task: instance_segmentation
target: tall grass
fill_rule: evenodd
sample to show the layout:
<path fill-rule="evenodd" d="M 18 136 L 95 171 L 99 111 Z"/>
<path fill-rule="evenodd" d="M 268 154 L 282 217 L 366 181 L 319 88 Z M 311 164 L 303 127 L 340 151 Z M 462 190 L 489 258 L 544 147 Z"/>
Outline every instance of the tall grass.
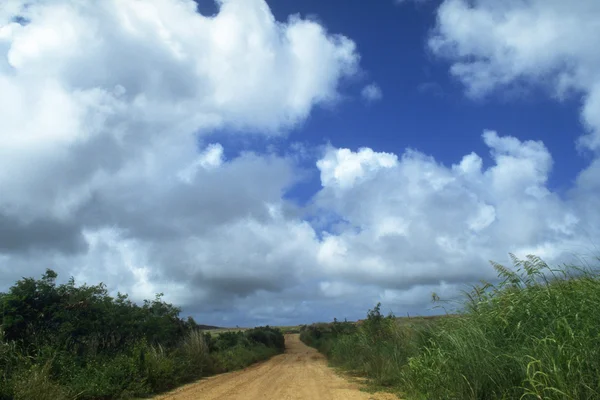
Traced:
<path fill-rule="evenodd" d="M 72 398 L 67 390 L 51 380 L 50 375 L 50 365 L 34 365 L 28 370 L 23 372 L 15 378 L 14 395 L 14 400 L 67 400 Z"/>
<path fill-rule="evenodd" d="M 147 382 L 154 392 L 162 392 L 170 389 L 177 385 L 177 382 L 173 382 L 176 375 L 176 361 L 162 345 L 156 345 L 148 348 L 147 352 L 145 354 L 145 363 L 147 379 Z"/>
<path fill-rule="evenodd" d="M 210 355 L 209 348 L 201 331 L 191 331 L 176 351 L 176 357 L 179 361 L 177 366 L 178 374 L 184 381 L 196 379 L 202 376 L 214 373 L 213 365 L 213 361 Z"/>
<path fill-rule="evenodd" d="M 331 364 L 370 378 L 375 385 L 396 386 L 400 384 L 402 367 L 407 364 L 409 356 L 415 354 L 424 324 L 423 320 L 418 319 L 416 324 L 409 323 L 400 325 L 393 315 L 383 316 L 380 311 L 380 303 L 373 310 L 369 310 L 366 320 L 359 324 L 334 322 L 333 324 L 316 324 L 302 329 L 301 338 L 304 342 L 318 349 L 328 357 Z"/>
<path fill-rule="evenodd" d="M 411 392 L 428 398 L 483 399 L 509 398 L 556 399 L 600 399 L 600 279 L 596 272 L 573 267 L 552 269 L 536 256 L 529 256 L 525 261 L 514 258 L 515 272 L 498 264 L 493 264 L 502 280 L 497 286 L 487 284 L 475 288 L 467 295 L 466 312 L 462 318 L 450 319 L 437 328 L 420 354 L 411 359 L 404 378 L 404 385 Z"/>
<path fill-rule="evenodd" d="M 375 383 L 395 388 L 409 398 L 426 399 L 600 399 L 600 277 L 597 271 L 572 267 L 553 269 L 536 256 L 528 256 L 524 261 L 513 257 L 514 268 L 510 269 L 493 263 L 501 282 L 495 285 L 486 282 L 466 293 L 462 311 L 459 315 L 438 320 L 435 324 L 408 326 L 370 313 L 364 324 L 351 333 L 344 335 L 329 335 L 328 354 L 332 363 L 367 376 Z M 314 336 L 308 329 L 303 337 Z"/>

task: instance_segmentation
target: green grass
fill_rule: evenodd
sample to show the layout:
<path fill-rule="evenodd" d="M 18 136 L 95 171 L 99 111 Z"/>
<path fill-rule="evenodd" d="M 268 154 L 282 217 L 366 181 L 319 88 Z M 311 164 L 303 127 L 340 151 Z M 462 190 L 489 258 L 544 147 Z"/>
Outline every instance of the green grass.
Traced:
<path fill-rule="evenodd" d="M 235 328 L 223 328 L 205 329 L 202 331 L 209 333 L 214 336 L 217 336 L 223 333 L 230 332 L 242 332 L 247 330 L 250 328 L 243 328 L 237 327 Z M 276 326 L 272 328 L 280 330 L 282 334 L 287 334 L 300 333 L 302 325 L 295 325 L 291 326 Z"/>
<path fill-rule="evenodd" d="M 567 267 L 552 269 L 537 257 L 530 256 L 525 260 L 514 259 L 513 270 L 494 263 L 500 279 L 497 285 L 486 283 L 467 293 L 460 315 L 435 320 L 421 319 L 398 319 L 382 316 L 377 306 L 360 326 L 342 333 L 324 325 L 305 329 L 301 337 L 328 355 L 332 364 L 368 377 L 373 384 L 390 387 L 410 399 L 600 399 L 600 276 L 596 270 Z"/>
<path fill-rule="evenodd" d="M 294 325 L 292 326 L 278 326 L 277 329 L 278 329 L 284 334 L 297 334 L 301 332 L 301 329 L 302 325 Z"/>
<path fill-rule="evenodd" d="M 217 328 L 215 329 L 209 329 L 203 330 L 203 332 L 208 333 L 214 336 L 217 336 L 224 333 L 233 332 L 233 333 L 242 332 L 248 329 L 249 328 Z"/>

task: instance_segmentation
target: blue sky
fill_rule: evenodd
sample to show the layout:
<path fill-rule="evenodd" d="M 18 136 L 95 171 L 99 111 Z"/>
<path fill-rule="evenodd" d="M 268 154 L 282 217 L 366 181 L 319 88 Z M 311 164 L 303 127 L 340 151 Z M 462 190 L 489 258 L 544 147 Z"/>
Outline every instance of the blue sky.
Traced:
<path fill-rule="evenodd" d="M 542 140 L 553 155 L 556 167 L 550 176 L 549 186 L 560 191 L 568 189 L 579 171 L 591 160 L 575 148 L 574 141 L 584 132 L 579 119 L 580 100 L 577 96 L 559 101 L 552 99 L 546 88 L 522 82 L 517 93 L 499 92 L 482 99 L 470 99 L 465 96 L 464 87 L 449 74 L 449 64 L 446 59 L 433 55 L 427 47 L 427 40 L 435 26 L 438 1 L 396 3 L 392 1 L 375 1 L 366 8 L 363 0 L 346 0 L 342 8 L 338 2 L 318 1 L 273 1 L 268 3 L 277 19 L 283 21 L 295 14 L 315 19 L 331 32 L 348 35 L 360 49 L 362 73 L 342 85 L 341 91 L 344 96 L 336 105 L 314 110 L 305 123 L 290 132 L 284 142 L 297 141 L 315 146 L 330 142 L 334 146 L 355 149 L 366 146 L 378 151 L 401 153 L 407 148 L 414 148 L 431 155 L 446 166 L 455 163 L 468 151 L 476 151 L 488 163 L 488 150 L 480 137 L 484 129 L 490 129 L 525 140 Z M 383 99 L 370 103 L 359 96 L 362 86 L 375 82 L 383 91 Z M 302 201 L 307 201 L 319 185 L 318 173 L 313 175 L 312 185 L 291 191 Z M 198 4 L 202 12 L 211 15 L 217 9 L 212 1 L 202 1 Z M 239 149 L 253 148 L 252 143 Z M 237 147 L 235 139 L 230 151 Z"/>
<path fill-rule="evenodd" d="M 7 0 L 0 9 L 0 255 L 0 291 L 22 276 L 39 276 L 51 265 L 64 281 L 72 275 L 79 283 L 106 283 L 111 293 L 125 292 L 138 302 L 160 292 L 200 322 L 221 325 L 297 324 L 336 318 L 360 319 L 377 302 L 399 315 L 432 313 L 431 291 L 452 300 L 471 283 L 495 277 L 488 260 L 509 263 L 508 253 L 539 255 L 552 264 L 597 256 L 600 219 L 600 60 L 597 49 L 600 4 L 595 0 L 567 4 L 561 0 L 527 0 L 516 2 L 441 0 L 372 1 L 210 0 L 108 0 L 98 5 L 64 0 Z"/>

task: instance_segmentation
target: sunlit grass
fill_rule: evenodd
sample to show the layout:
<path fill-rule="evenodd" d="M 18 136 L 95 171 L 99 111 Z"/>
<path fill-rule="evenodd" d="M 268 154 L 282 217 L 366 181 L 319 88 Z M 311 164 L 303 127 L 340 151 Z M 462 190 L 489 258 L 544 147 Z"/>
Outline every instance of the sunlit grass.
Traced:
<path fill-rule="evenodd" d="M 433 323 L 420 321 L 399 323 L 372 312 L 360 327 L 338 334 L 323 326 L 305 330 L 302 338 L 328 355 L 332 364 L 367 376 L 373 383 L 394 388 L 408 398 L 425 399 L 600 399 L 600 276 L 595 269 L 568 266 L 554 270 L 534 255 L 524 260 L 513 258 L 514 268 L 510 269 L 498 264 L 493 264 L 500 278 L 500 284 L 484 283 L 466 294 L 461 314 L 450 318 L 441 318 Z"/>

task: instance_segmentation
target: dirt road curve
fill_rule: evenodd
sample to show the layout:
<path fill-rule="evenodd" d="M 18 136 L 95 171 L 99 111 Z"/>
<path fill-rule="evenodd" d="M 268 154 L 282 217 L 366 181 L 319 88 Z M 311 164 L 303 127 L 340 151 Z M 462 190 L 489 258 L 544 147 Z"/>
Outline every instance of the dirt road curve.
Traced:
<path fill-rule="evenodd" d="M 357 385 L 351 383 L 339 376 L 332 370 L 327 367 L 325 359 L 315 349 L 308 347 L 301 342 L 298 335 L 286 335 L 286 352 L 267 361 L 250 367 L 245 370 L 214 376 L 180 388 L 170 393 L 157 397 L 156 400 L 211 400 L 215 399 L 250 400 L 389 400 L 398 399 L 390 394 L 371 394 L 359 391 Z"/>

